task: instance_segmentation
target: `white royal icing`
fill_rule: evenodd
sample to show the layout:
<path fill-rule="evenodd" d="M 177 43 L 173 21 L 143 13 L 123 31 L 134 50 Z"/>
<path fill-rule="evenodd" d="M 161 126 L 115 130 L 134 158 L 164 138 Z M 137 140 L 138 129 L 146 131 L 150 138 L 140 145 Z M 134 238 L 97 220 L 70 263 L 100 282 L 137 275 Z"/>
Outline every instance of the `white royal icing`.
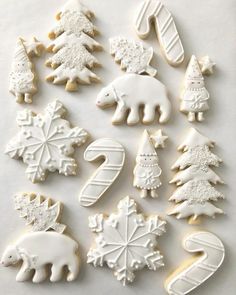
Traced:
<path fill-rule="evenodd" d="M 30 59 L 30 57 L 36 56 L 40 56 L 43 46 L 36 38 L 33 38 L 32 41 L 27 42 L 21 38 L 18 38 L 11 69 L 10 76 L 10 81 L 9 90 L 16 98 L 16 102 L 20 103 L 24 102 L 31 103 L 33 95 L 37 92 L 35 81 L 35 74 L 33 69 L 33 65 Z"/>
<path fill-rule="evenodd" d="M 114 182 L 119 175 L 123 167 L 125 159 L 125 152 L 123 146 L 115 140 L 108 138 L 103 138 L 95 141 L 89 145 L 85 151 L 84 156 L 85 161 L 94 161 L 99 159 L 104 158 L 105 160 L 102 165 L 98 168 L 94 174 L 86 183 L 80 192 L 79 201 L 82 206 L 90 206 L 97 202 L 100 198 Z"/>
<path fill-rule="evenodd" d="M 55 54 L 45 62 L 47 66 L 51 66 L 54 70 L 51 74 L 47 76 L 46 80 L 55 84 L 62 84 L 66 83 L 66 90 L 71 91 L 77 90 L 78 83 L 90 84 L 93 81 L 99 81 L 99 77 L 91 71 L 92 67 L 100 65 L 98 61 L 91 53 L 94 49 L 102 48 L 99 44 L 91 38 L 97 30 L 88 17 L 92 15 L 89 10 L 79 4 L 79 1 L 74 0 L 68 2 L 58 15 L 58 24 L 53 28 L 49 34 L 50 39 L 55 39 L 48 47 L 48 51 L 52 52 Z"/>
<path fill-rule="evenodd" d="M 132 125 L 136 124 L 140 121 L 139 112 L 140 107 L 144 107 L 144 115 L 142 119 L 142 123 L 150 123 L 155 121 L 157 107 L 160 114 L 159 123 L 163 123 L 167 122 L 170 116 L 171 107 L 169 99 L 168 99 L 166 87 L 158 80 L 152 77 L 129 73 L 126 74 L 117 78 L 107 86 L 101 90 L 97 97 L 96 105 L 102 108 L 111 106 L 116 104 L 117 105 L 115 113 L 112 119 L 112 124 L 121 124 L 126 118 L 127 112 L 129 111 L 127 122 L 128 125 Z"/>
<path fill-rule="evenodd" d="M 194 256 L 191 264 L 187 261 L 182 265 L 166 280 L 165 285 L 166 291 L 171 295 L 185 295 L 192 291 L 202 284 L 216 272 L 222 264 L 224 260 L 225 255 L 225 251 L 224 246 L 220 239 L 213 234 L 209 232 L 197 231 L 187 236 L 183 241 L 183 248 L 190 253 L 194 253 L 198 254 Z"/>
<path fill-rule="evenodd" d="M 151 135 L 151 138 L 154 144 L 155 148 L 165 148 L 165 142 L 168 138 L 168 136 L 164 135 L 163 134 L 161 129 L 160 129 L 155 132 L 155 133 Z"/>
<path fill-rule="evenodd" d="M 180 95 L 181 104 L 180 105 L 180 111 L 184 113 L 188 114 L 188 119 L 191 123 L 196 120 L 200 122 L 204 120 L 203 113 L 209 109 L 208 102 L 210 96 L 205 86 L 204 80 L 198 61 L 194 55 L 192 55 L 185 74 L 184 87 Z"/>
<path fill-rule="evenodd" d="M 176 215 L 177 218 L 186 218 L 190 217 L 195 221 L 199 215 L 205 215 L 213 217 L 218 213 L 223 213 L 223 211 L 212 204 L 210 201 L 216 201 L 225 197 L 224 195 L 216 190 L 211 184 L 224 183 L 221 179 L 211 168 L 212 165 L 218 167 L 222 160 L 211 152 L 210 149 L 213 145 L 212 141 L 205 137 L 196 130 L 192 128 L 187 138 L 179 148 L 183 153 L 177 160 L 172 167 L 173 170 L 177 169 L 177 174 L 169 183 L 174 183 L 178 186 L 176 190 L 172 195 L 169 200 L 178 203 L 169 213 L 171 215 Z"/>
<path fill-rule="evenodd" d="M 201 72 L 205 75 L 212 75 L 214 72 L 214 68 L 216 65 L 216 63 L 212 61 L 208 55 L 206 56 L 204 56 L 199 59 L 199 63 L 201 70 Z"/>
<path fill-rule="evenodd" d="M 137 42 L 123 37 L 114 37 L 110 39 L 110 52 L 114 57 L 116 62 L 120 63 L 122 69 L 129 73 L 134 73 L 139 74 L 146 73 L 151 76 L 155 76 L 157 72 L 154 68 L 149 65 L 153 57 L 153 47 L 145 48 L 141 42 Z"/>
<path fill-rule="evenodd" d="M 161 168 L 159 166 L 159 160 L 156 152 L 150 137 L 147 130 L 144 130 L 138 153 L 136 159 L 136 165 L 133 171 L 134 177 L 133 186 L 141 190 L 141 197 L 146 197 L 149 192 L 152 198 L 158 197 L 156 190 L 161 186 L 160 176 L 162 172 Z"/>
<path fill-rule="evenodd" d="M 77 166 L 75 160 L 70 156 L 73 154 L 75 146 L 79 146 L 85 142 L 88 136 L 87 132 L 83 129 L 78 127 L 71 128 L 69 122 L 62 117 L 66 111 L 61 102 L 57 101 L 48 104 L 43 114 L 36 114 L 29 110 L 19 111 L 17 117 L 17 124 L 21 129 L 17 136 L 12 139 L 8 144 L 5 152 L 12 158 L 16 159 L 21 158 L 28 166 L 26 173 L 29 179 L 33 182 L 37 182 L 44 181 L 46 177 L 46 171 L 54 172 L 54 171 L 58 170 L 60 174 L 69 175 L 75 175 Z"/>
<path fill-rule="evenodd" d="M 134 24 L 138 36 L 142 38 L 146 38 L 150 34 L 152 22 L 154 24 L 157 36 L 164 53 L 165 57 L 169 64 L 176 66 L 182 63 L 184 59 L 184 49 L 173 18 L 171 14 L 167 8 L 158 0 L 145 0 L 141 5 L 136 15 Z"/>
<path fill-rule="evenodd" d="M 52 204 L 51 199 L 42 196 L 38 194 L 30 193 L 20 193 L 15 195 L 14 199 L 15 209 L 19 211 L 21 217 L 26 219 L 26 225 L 32 225 L 32 231 L 46 231 L 52 229 L 59 233 L 63 233 L 66 227 L 66 226 L 58 222 L 60 218 L 62 209 L 62 204 L 59 202 Z"/>
<path fill-rule="evenodd" d="M 35 283 L 39 283 L 47 279 L 48 275 L 47 267 L 50 263 L 51 269 L 50 282 L 56 282 L 62 279 L 65 265 L 68 268 L 67 281 L 72 281 L 77 277 L 79 270 L 78 245 L 73 239 L 65 235 L 54 232 L 33 232 L 25 234 L 20 238 L 13 245 L 9 245 L 4 252 L 1 259 L 1 264 L 4 266 L 10 266 L 22 261 L 21 267 L 15 279 L 20 282 L 28 280 L 32 277 L 32 270 L 34 270 L 32 281 Z"/>
<path fill-rule="evenodd" d="M 142 269 L 146 266 L 151 270 L 156 271 L 159 267 L 163 266 L 163 258 L 157 248 L 157 237 L 161 236 L 165 231 L 166 222 L 162 220 L 156 215 L 145 217 L 143 214 L 137 213 L 135 201 L 127 196 L 118 203 L 118 212 L 105 217 L 103 214 L 97 214 L 89 218 L 89 225 L 91 229 L 97 236 L 95 242 L 95 246 L 91 248 L 87 255 L 88 259 L 87 262 L 91 263 L 95 266 L 102 266 L 106 263 L 109 268 L 113 270 L 117 279 L 125 285 L 134 281 L 135 276 L 134 272 Z"/>

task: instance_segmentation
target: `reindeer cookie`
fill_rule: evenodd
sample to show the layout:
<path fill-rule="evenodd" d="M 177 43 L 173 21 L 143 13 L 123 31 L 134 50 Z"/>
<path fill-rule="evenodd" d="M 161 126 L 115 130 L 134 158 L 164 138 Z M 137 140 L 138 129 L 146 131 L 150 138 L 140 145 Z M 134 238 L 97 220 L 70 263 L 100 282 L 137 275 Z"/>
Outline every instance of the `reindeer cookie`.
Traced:
<path fill-rule="evenodd" d="M 72 281 L 76 279 L 79 271 L 78 245 L 76 241 L 62 233 L 65 229 L 65 226 L 58 223 L 58 218 L 60 213 L 61 207 L 59 202 L 50 207 L 50 199 L 46 199 L 39 195 L 25 193 L 16 195 L 15 200 L 16 209 L 21 211 L 21 216 L 26 218 L 28 224 L 33 224 L 33 232 L 28 232 L 21 237 L 14 243 L 8 246 L 4 252 L 1 259 L 1 264 L 5 267 L 16 264 L 21 261 L 22 262 L 21 267 L 16 277 L 16 281 L 22 282 L 31 279 L 35 283 L 39 283 L 47 279 L 48 275 L 47 269 L 47 265 L 51 265 L 51 269 L 50 282 L 57 282 L 63 278 L 64 268 L 66 267 L 68 271 L 67 276 L 67 281 Z M 46 231 L 50 228 L 55 230 L 53 231 Z M 34 270 L 33 278 L 32 275 L 32 270 Z"/>

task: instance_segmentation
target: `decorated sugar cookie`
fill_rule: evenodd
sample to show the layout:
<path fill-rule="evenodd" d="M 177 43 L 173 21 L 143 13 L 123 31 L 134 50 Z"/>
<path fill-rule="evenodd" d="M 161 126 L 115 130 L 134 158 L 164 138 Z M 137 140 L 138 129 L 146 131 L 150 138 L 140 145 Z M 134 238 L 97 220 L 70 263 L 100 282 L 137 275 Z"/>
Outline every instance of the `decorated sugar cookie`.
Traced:
<path fill-rule="evenodd" d="M 32 231 L 42 231 L 53 230 L 59 233 L 63 233 L 66 227 L 65 225 L 59 223 L 60 215 L 61 217 L 62 206 L 60 202 L 55 202 L 57 203 L 52 204 L 52 200 L 50 198 L 46 198 L 40 195 L 37 195 L 33 193 L 20 193 L 15 195 L 14 199 L 15 209 L 19 211 L 21 217 L 26 219 L 26 224 L 32 226 Z"/>
<path fill-rule="evenodd" d="M 78 127 L 71 128 L 69 122 L 63 118 L 66 111 L 61 102 L 55 101 L 48 104 L 44 112 L 37 115 L 31 111 L 26 109 L 17 113 L 17 123 L 21 130 L 8 144 L 5 152 L 12 158 L 17 159 L 22 158 L 23 162 L 28 165 L 26 172 L 27 176 L 33 183 L 40 182 L 45 180 L 47 171 L 53 172 L 58 170 L 60 174 L 69 175 L 75 175 L 77 166 L 76 161 L 71 157 L 74 152 L 74 147 L 82 145 L 86 140 L 88 136 L 87 132 L 83 129 Z"/>
<path fill-rule="evenodd" d="M 140 107 L 144 107 L 144 114 L 142 120 L 143 124 L 149 124 L 154 121 L 157 113 L 157 108 L 159 111 L 159 123 L 163 123 L 167 122 L 170 116 L 171 108 L 170 102 L 168 98 L 166 87 L 161 82 L 154 78 L 149 76 L 144 76 L 136 74 L 126 74 L 117 78 L 107 86 L 101 90 L 97 97 L 96 105 L 102 108 L 110 107 L 116 104 L 116 109 L 112 119 L 112 124 L 122 124 L 126 119 L 128 125 L 134 125 L 140 123 Z M 128 117 L 126 116 L 128 111 Z"/>
<path fill-rule="evenodd" d="M 105 193 L 114 182 L 119 175 L 123 167 L 125 159 L 125 152 L 123 146 L 119 143 L 113 139 L 109 138 L 102 138 L 93 142 L 89 145 L 85 151 L 84 155 L 85 161 L 94 161 L 103 158 L 105 159 L 104 163 L 98 168 L 94 174 L 86 183 L 80 192 L 79 201 L 82 206 L 90 206 L 97 202 L 101 196 Z"/>
<path fill-rule="evenodd" d="M 216 64 L 216 63 L 212 61 L 208 55 L 206 56 L 204 56 L 199 59 L 199 63 L 201 70 L 201 72 L 205 75 L 212 75 L 214 72 L 214 68 Z"/>
<path fill-rule="evenodd" d="M 135 22 L 134 20 L 135 29 L 137 33 L 140 38 L 146 38 L 150 35 L 151 31 L 151 25 L 154 24 L 156 34 L 164 55 L 167 61 L 170 65 L 177 66 L 183 62 L 184 58 L 184 51 L 182 43 L 178 32 L 173 18 L 171 14 L 167 8 L 158 0 L 144 0 L 137 12 L 135 16 Z"/>
<path fill-rule="evenodd" d="M 34 36 L 31 41 L 26 41 L 22 38 L 18 38 L 12 64 L 12 68 L 10 74 L 10 81 L 9 90 L 16 98 L 16 102 L 21 103 L 25 102 L 26 103 L 32 103 L 32 97 L 37 91 L 34 68 L 30 57 L 40 56 L 42 51 L 44 47 L 41 42 L 39 42 Z"/>
<path fill-rule="evenodd" d="M 190 218 L 190 222 L 192 221 L 196 222 L 196 221 L 200 215 L 205 215 L 215 217 L 215 214 L 222 214 L 223 210 L 216 207 L 213 203 L 219 199 L 223 199 L 224 195 L 216 189 L 213 185 L 218 183 L 222 184 L 223 182 L 219 176 L 211 169 L 211 166 L 218 167 L 222 161 L 219 157 L 212 153 L 210 149 L 214 146 L 213 142 L 201 134 L 196 129 L 191 128 L 188 136 L 182 145 L 179 146 L 178 150 L 182 151 L 183 153 L 172 167 L 173 170 L 177 170 L 177 173 L 170 182 L 177 184 L 177 189 L 172 195 L 169 200 L 177 203 L 174 208 L 170 210 L 169 214 L 174 215 L 178 218 Z"/>
<path fill-rule="evenodd" d="M 209 232 L 202 231 L 198 231 L 188 235 L 183 241 L 183 248 L 187 251 L 191 253 L 197 253 L 192 258 L 186 261 L 175 270 L 166 281 L 165 284 L 166 291 L 171 295 L 184 295 L 188 294 L 192 291 L 197 288 L 208 279 L 219 269 L 222 264 L 224 260 L 225 255 L 225 251 L 224 246 L 221 240 L 213 234 Z"/>
<path fill-rule="evenodd" d="M 158 111 L 159 119 L 159 123 L 163 123 L 167 122 L 170 116 L 171 108 L 170 102 L 168 98 L 166 87 L 158 80 L 153 77 L 156 73 L 156 70 L 149 65 L 153 54 L 153 48 L 145 49 L 141 43 L 129 40 L 123 37 L 115 37 L 110 39 L 111 53 L 114 56 L 115 60 L 121 64 L 121 68 L 126 71 L 126 74 L 117 78 L 107 86 L 100 91 L 97 97 L 96 103 L 98 107 L 102 108 L 111 107 L 116 104 L 116 109 L 112 119 L 112 124 L 122 124 L 126 120 L 128 125 L 133 125 L 137 124 L 141 121 L 145 124 L 149 124 L 154 121 Z M 140 119 L 140 109 L 143 108 L 143 117 Z M 151 76 L 142 75 L 140 75 L 145 73 Z"/>
<path fill-rule="evenodd" d="M 157 72 L 154 68 L 149 65 L 153 57 L 153 47 L 145 48 L 141 42 L 136 42 L 133 40 L 129 40 L 123 37 L 115 37 L 110 39 L 110 52 L 114 57 L 115 61 L 121 64 L 121 68 L 125 70 L 128 73 L 134 73 L 139 74 L 146 73 L 151 76 L 155 76 Z"/>
<path fill-rule="evenodd" d="M 167 137 L 162 135 L 161 130 L 152 137 L 151 138 L 147 130 L 144 130 L 141 143 L 139 149 L 136 159 L 136 165 L 133 171 L 134 177 L 133 185 L 141 190 L 141 197 L 146 198 L 149 192 L 152 198 L 159 197 L 156 190 L 162 185 L 160 178 L 162 171 L 159 166 L 159 162 L 157 154 L 154 145 L 157 147 L 163 147 L 164 141 Z M 152 141 L 157 140 L 154 142 Z"/>
<path fill-rule="evenodd" d="M 204 80 L 198 61 L 194 55 L 193 55 L 190 60 L 185 74 L 184 87 L 182 91 L 180 96 L 181 102 L 180 107 L 180 111 L 187 114 L 189 122 L 197 121 L 202 122 L 204 119 L 204 112 L 209 109 L 208 101 L 210 97 L 208 92 L 205 86 Z"/>
<path fill-rule="evenodd" d="M 2 255 L 1 261 L 1 265 L 7 267 L 21 262 L 21 267 L 16 277 L 16 281 L 21 282 L 32 279 L 32 282 L 37 283 L 42 282 L 48 278 L 48 265 L 50 265 L 51 274 L 50 275 L 50 281 L 55 282 L 60 281 L 63 277 L 66 270 L 67 281 L 72 281 L 76 279 L 79 269 L 78 244 L 70 237 L 62 233 L 65 229 L 64 225 L 58 223 L 58 215 L 61 210 L 61 205 L 59 202 L 49 207 L 51 200 L 41 196 L 30 193 L 25 193 L 23 194 L 18 194 L 15 198 L 16 209 L 21 211 L 21 216 L 26 218 L 28 223 L 33 225 L 33 231 L 25 233 L 15 242 L 8 246 Z M 46 231 L 49 229 L 53 229 L 53 231 Z"/>
<path fill-rule="evenodd" d="M 95 246 L 91 248 L 87 255 L 88 259 L 87 262 L 91 263 L 95 266 L 102 266 L 105 264 L 114 271 L 114 274 L 118 281 L 121 281 L 123 285 L 133 282 L 135 277 L 135 271 L 141 270 L 146 266 L 151 270 L 156 271 L 159 267 L 163 266 L 163 257 L 157 249 L 157 238 L 162 235 L 165 231 L 166 222 L 160 219 L 158 215 L 146 217 L 143 214 L 137 213 L 136 204 L 134 200 L 128 197 L 126 197 L 117 204 L 118 212 L 107 216 L 101 214 L 97 214 L 89 218 L 89 227 L 96 235 Z"/>
<path fill-rule="evenodd" d="M 99 44 L 92 38 L 97 31 L 97 28 L 92 24 L 91 19 L 93 14 L 77 0 L 69 0 L 68 2 L 57 15 L 58 24 L 50 31 L 49 38 L 54 40 L 48 45 L 48 51 L 55 54 L 46 61 L 46 65 L 51 67 L 54 69 L 52 73 L 47 76 L 46 80 L 55 84 L 66 84 L 65 89 L 68 91 L 76 91 L 79 83 L 84 84 L 89 84 L 93 81 L 99 81 L 99 78 L 91 69 L 96 66 L 100 65 L 97 59 L 93 56 L 91 52 L 96 49 L 101 49 L 101 45 Z"/>

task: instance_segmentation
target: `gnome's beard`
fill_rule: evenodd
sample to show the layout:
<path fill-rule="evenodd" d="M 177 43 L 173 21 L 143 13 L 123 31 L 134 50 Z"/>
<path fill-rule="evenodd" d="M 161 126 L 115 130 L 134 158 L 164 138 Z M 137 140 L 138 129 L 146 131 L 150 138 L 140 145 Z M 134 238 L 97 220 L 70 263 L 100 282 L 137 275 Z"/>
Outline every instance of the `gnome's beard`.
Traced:
<path fill-rule="evenodd" d="M 192 100 L 198 97 L 202 100 L 207 100 L 209 98 L 209 94 L 205 87 L 199 88 L 192 88 L 188 87 L 183 91 L 182 98 L 184 100 Z"/>

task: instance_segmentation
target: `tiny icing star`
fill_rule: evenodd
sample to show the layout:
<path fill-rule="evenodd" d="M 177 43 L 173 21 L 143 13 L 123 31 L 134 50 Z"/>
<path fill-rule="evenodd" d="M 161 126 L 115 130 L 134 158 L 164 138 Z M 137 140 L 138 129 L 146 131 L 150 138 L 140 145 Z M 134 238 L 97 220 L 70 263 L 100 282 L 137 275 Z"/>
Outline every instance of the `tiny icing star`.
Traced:
<path fill-rule="evenodd" d="M 43 44 L 39 41 L 38 42 L 37 38 L 33 37 L 30 41 L 24 41 L 24 45 L 26 49 L 28 55 L 31 56 L 40 56 L 44 48 Z"/>
<path fill-rule="evenodd" d="M 208 75 L 210 75 L 214 73 L 214 68 L 216 64 L 211 60 L 209 56 L 205 56 L 199 59 L 199 63 L 201 70 L 202 73 Z"/>
<path fill-rule="evenodd" d="M 155 148 L 160 148 L 158 147 L 164 148 L 165 146 L 165 142 L 168 138 L 168 136 L 163 135 L 162 130 L 160 129 L 157 131 L 152 135 L 151 134 L 151 138 L 153 141 Z"/>

